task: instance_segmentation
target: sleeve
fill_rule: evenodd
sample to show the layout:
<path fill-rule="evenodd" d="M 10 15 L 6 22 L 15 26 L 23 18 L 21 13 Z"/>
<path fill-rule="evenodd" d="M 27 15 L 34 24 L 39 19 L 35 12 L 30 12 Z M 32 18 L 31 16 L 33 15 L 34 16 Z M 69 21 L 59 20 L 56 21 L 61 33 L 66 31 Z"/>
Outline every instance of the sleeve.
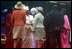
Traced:
<path fill-rule="evenodd" d="M 7 20 L 8 16 L 8 14 L 5 19 L 5 25 L 7 28 L 7 24 L 8 20 L 7 22 L 8 18 Z"/>
<path fill-rule="evenodd" d="M 32 15 L 31 17 L 31 21 L 35 20 L 34 19 Z"/>
<path fill-rule="evenodd" d="M 24 17 L 23 15 L 24 23 L 26 23 L 26 13 L 24 11 Z"/>
<path fill-rule="evenodd" d="M 38 16 L 39 15 L 35 15 L 35 18 L 33 26 L 33 31 L 35 31 L 35 28 L 37 24 Z"/>
<path fill-rule="evenodd" d="M 14 17 L 13 19 L 14 15 L 13 13 L 11 16 L 11 26 L 13 26 L 13 25 Z"/>

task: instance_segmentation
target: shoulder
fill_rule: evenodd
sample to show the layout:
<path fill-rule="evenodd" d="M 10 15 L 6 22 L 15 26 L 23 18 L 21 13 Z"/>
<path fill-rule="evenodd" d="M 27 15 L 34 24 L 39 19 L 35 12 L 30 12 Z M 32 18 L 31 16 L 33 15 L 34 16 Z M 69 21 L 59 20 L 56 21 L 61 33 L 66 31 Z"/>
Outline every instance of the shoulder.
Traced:
<path fill-rule="evenodd" d="M 18 10 L 15 10 L 14 9 L 13 14 L 18 12 Z"/>
<path fill-rule="evenodd" d="M 36 14 L 35 17 L 36 19 L 38 16 L 38 14 Z"/>
<path fill-rule="evenodd" d="M 65 15 L 63 16 L 67 17 L 69 16 Z"/>
<path fill-rule="evenodd" d="M 39 16 L 41 14 L 39 13 L 38 13 L 34 16 Z"/>
<path fill-rule="evenodd" d="M 24 12 L 26 11 L 22 10 L 20 10 Z"/>
<path fill-rule="evenodd" d="M 68 16 L 66 15 L 64 15 L 64 18 L 68 19 Z"/>
<path fill-rule="evenodd" d="M 24 10 L 20 10 L 25 14 L 26 14 Z"/>
<path fill-rule="evenodd" d="M 13 10 L 13 12 L 16 12 L 18 10 Z"/>

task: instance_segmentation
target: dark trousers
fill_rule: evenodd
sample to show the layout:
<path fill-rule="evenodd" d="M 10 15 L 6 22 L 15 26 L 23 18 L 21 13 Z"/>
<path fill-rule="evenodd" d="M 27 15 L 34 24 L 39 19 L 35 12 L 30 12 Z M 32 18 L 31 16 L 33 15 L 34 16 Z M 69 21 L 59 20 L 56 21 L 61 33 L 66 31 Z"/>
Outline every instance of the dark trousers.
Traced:
<path fill-rule="evenodd" d="M 53 31 L 55 32 L 51 32 L 51 35 L 50 38 L 51 36 L 50 41 L 50 47 L 52 48 L 56 48 L 56 45 L 60 46 L 58 47 L 61 48 L 61 43 L 60 36 L 60 32 L 58 31 Z"/>
<path fill-rule="evenodd" d="M 44 43 L 44 47 L 47 48 L 56 48 L 56 46 L 57 44 L 60 49 L 61 47 L 61 42 L 60 33 L 62 33 L 58 31 L 48 32 L 48 30 L 44 30 L 46 31 L 46 42 Z"/>
<path fill-rule="evenodd" d="M 46 33 L 46 40 L 44 44 L 45 49 L 46 48 L 50 48 L 50 34 L 47 29 L 46 31 L 45 29 Z"/>

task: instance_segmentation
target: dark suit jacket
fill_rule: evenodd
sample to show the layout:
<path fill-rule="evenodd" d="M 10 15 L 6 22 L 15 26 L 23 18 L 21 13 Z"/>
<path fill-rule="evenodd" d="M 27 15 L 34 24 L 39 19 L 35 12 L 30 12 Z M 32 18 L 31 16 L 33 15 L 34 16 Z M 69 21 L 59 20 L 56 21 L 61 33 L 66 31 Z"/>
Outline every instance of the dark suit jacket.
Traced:
<path fill-rule="evenodd" d="M 56 26 L 60 27 L 63 26 L 64 22 L 64 18 L 62 13 L 56 10 L 53 10 L 49 12 L 48 16 L 46 16 L 44 20 L 44 25 L 45 27 L 49 32 L 53 32 L 54 30 L 55 25 Z"/>

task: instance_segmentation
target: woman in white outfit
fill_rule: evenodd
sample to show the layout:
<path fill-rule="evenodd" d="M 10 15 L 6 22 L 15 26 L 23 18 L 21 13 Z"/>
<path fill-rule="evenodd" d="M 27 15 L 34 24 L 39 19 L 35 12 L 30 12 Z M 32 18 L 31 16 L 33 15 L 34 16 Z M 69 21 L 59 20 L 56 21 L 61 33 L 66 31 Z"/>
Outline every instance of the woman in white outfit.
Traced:
<path fill-rule="evenodd" d="M 30 7 L 26 6 L 21 10 L 25 10 L 26 14 L 26 20 L 25 29 L 25 33 L 23 35 L 24 39 L 23 37 L 23 41 L 22 45 L 23 43 L 22 48 L 33 48 L 32 42 L 32 38 L 31 33 L 32 33 L 31 29 L 33 24 L 33 16 L 29 14 L 29 8 Z"/>

